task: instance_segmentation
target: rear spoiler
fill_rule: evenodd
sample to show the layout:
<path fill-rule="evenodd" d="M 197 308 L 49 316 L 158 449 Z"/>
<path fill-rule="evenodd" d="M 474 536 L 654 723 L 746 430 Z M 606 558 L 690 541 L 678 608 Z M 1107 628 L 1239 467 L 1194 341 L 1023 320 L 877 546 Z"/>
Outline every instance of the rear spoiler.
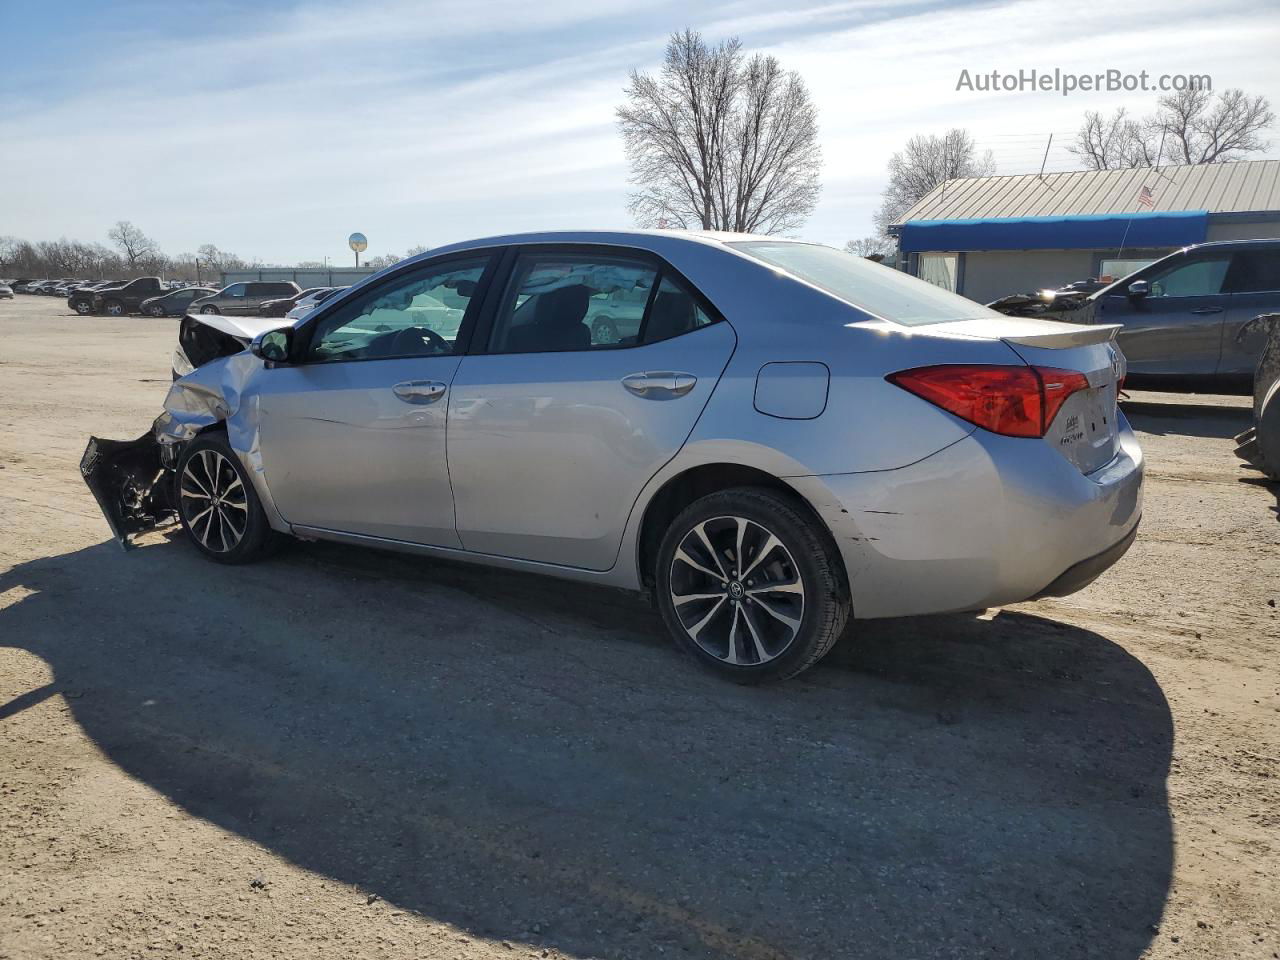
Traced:
<path fill-rule="evenodd" d="M 1084 346 L 1112 341 L 1121 328 L 1120 324 L 1096 325 L 1078 325 L 1054 324 L 1052 329 L 1042 333 L 1027 333 L 1011 336 L 1004 336 L 999 339 L 1010 345 L 1056 349 Z"/>

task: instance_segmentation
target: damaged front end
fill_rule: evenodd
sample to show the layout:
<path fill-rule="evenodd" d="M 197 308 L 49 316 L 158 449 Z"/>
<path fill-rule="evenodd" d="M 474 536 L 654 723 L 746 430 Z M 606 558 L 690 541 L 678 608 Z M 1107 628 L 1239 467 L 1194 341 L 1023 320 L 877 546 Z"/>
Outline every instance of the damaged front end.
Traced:
<path fill-rule="evenodd" d="M 173 446 L 162 447 L 157 441 L 153 431 L 133 441 L 118 441 L 91 437 L 80 463 L 81 474 L 100 507 L 116 539 L 126 551 L 131 547 L 131 536 L 177 520 L 177 507 L 172 463 L 164 463 L 176 452 Z"/>
<path fill-rule="evenodd" d="M 256 464 L 256 418 L 237 419 L 243 387 L 261 363 L 245 349 L 261 329 L 280 329 L 280 320 L 187 315 L 180 323 L 179 342 L 174 355 L 173 384 L 164 403 L 165 411 L 155 420 L 149 433 L 129 442 L 91 437 L 81 460 L 80 471 L 117 540 L 126 551 L 135 535 L 178 520 L 177 467 L 185 443 L 204 430 L 225 425 L 231 445 Z"/>

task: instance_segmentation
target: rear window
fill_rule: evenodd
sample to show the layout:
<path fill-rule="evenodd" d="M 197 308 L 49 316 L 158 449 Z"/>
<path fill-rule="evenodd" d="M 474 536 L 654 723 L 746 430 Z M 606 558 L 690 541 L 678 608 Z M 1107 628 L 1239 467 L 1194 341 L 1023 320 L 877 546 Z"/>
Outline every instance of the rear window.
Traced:
<path fill-rule="evenodd" d="M 981 317 L 1001 315 L 974 302 L 894 269 L 830 247 L 805 243 L 765 241 L 735 241 L 728 244 L 732 248 L 805 281 L 872 315 L 904 325 L 913 326 Z"/>

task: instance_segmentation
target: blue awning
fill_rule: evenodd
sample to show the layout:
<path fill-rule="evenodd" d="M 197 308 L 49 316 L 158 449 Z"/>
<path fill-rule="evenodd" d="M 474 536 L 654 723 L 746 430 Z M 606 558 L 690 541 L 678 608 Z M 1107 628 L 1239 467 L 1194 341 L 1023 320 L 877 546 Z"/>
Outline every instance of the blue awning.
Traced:
<path fill-rule="evenodd" d="M 946 252 L 988 250 L 1101 249 L 1153 247 L 1179 247 L 1205 241 L 1208 221 L 1208 211 L 1091 215 L 1043 217 L 909 221 L 901 226 L 900 247 L 904 253 L 931 251 Z"/>

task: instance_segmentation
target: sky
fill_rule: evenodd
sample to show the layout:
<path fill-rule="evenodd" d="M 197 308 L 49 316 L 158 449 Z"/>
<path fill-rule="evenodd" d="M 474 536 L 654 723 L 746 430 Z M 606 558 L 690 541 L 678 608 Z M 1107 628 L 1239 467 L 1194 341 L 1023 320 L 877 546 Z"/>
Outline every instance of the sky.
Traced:
<path fill-rule="evenodd" d="M 868 234 L 890 155 L 912 135 L 965 126 L 1005 174 L 1037 171 L 1052 133 L 1047 170 L 1079 166 L 1065 149 L 1086 110 L 1147 112 L 1156 92 L 980 92 L 956 89 L 960 75 L 1023 70 L 1211 75 L 1215 90 L 1238 87 L 1280 103 L 1280 0 L 1177 0 L 1078 5 L 1056 0 L 956 0 L 680 0 L 474 0 L 470 2 L 210 0 L 95 0 L 91 2 L 0 0 L 5 41 L 0 60 L 0 184 L 0 235 L 102 241 L 115 220 L 130 219 L 173 255 L 207 244 L 267 263 L 351 259 L 345 238 L 355 230 L 369 237 L 368 256 L 518 230 L 627 227 L 628 170 L 614 118 L 630 70 L 655 70 L 668 35 L 689 25 L 713 41 L 736 34 L 749 52 L 767 52 L 803 76 L 818 109 L 824 162 L 822 199 L 798 237 L 836 245 Z M 1278 127 L 1265 156 L 1280 156 Z"/>

